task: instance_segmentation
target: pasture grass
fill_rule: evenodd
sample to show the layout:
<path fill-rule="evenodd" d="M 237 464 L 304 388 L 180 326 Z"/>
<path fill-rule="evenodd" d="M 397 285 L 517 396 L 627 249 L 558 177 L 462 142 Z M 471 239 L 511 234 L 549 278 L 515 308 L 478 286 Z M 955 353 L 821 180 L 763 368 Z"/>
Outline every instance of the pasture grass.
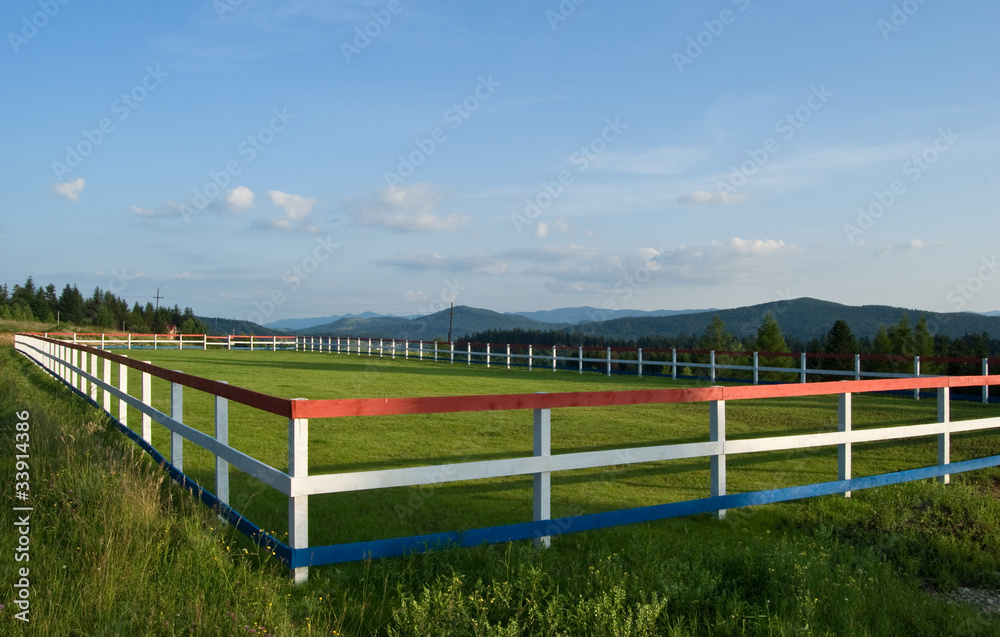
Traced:
<path fill-rule="evenodd" d="M 0 413 L 31 410 L 33 506 L 31 631 L 39 635 L 370 635 L 1000 635 L 996 620 L 972 607 L 948 602 L 944 594 L 958 586 L 1000 587 L 1000 470 L 954 476 L 950 486 L 927 481 L 825 498 L 732 511 L 722 523 L 706 515 L 556 537 L 550 550 L 537 551 L 526 541 L 312 569 L 306 586 L 291 587 L 286 570 L 173 485 L 97 411 L 77 399 L 7 347 L 0 348 Z M 143 351 L 130 354 L 139 359 L 291 398 L 497 393 L 675 386 L 664 379 L 499 370 L 308 353 Z M 311 421 L 311 472 L 375 465 L 388 467 L 531 453 L 531 412 Z M 359 539 L 530 520 L 530 482 L 511 479 L 356 497 L 311 498 L 311 543 Z M 632 408 L 558 410 L 552 415 L 554 452 L 707 439 L 706 405 L 669 405 Z M 707 496 L 707 463 L 686 462 L 554 475 L 554 515 Z M 810 398 L 728 403 L 729 435 L 735 437 L 836 429 L 836 399 Z M 730 492 L 834 479 L 836 457 L 825 451 L 729 460 Z M 282 469 L 287 465 L 286 422 L 230 406 L 231 439 L 237 447 Z M 932 441 L 855 446 L 855 475 L 934 464 L 937 455 Z M 855 401 L 855 427 L 930 422 L 937 415 L 934 402 L 860 395 Z M 251 520 L 284 529 L 284 500 L 233 473 L 234 502 Z M 953 459 L 996 453 L 996 436 L 962 435 L 953 440 Z M 209 399 L 189 390 L 185 396 L 185 422 L 211 432 Z M 185 465 L 205 487 L 212 489 L 210 465 L 188 444 Z M 12 477 L 13 434 L 6 423 L 0 435 L 5 480 Z M 26 634 L 8 604 L 0 621 L 0 634 Z M 954 419 L 984 416 L 983 406 L 955 403 Z M 154 404 L 166 411 L 167 387 L 154 384 Z M 4 559 L 0 571 L 4 582 L 14 581 L 13 563 Z M 166 449 L 163 429 L 154 427 L 156 447 Z"/>

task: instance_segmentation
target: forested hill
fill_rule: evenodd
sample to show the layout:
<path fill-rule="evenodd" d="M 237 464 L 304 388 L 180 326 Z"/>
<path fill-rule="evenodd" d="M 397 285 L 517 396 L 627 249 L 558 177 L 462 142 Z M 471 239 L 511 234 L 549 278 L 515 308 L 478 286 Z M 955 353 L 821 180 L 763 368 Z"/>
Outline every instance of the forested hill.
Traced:
<path fill-rule="evenodd" d="M 830 330 L 834 322 L 839 319 L 846 321 L 858 338 L 873 338 L 881 326 L 894 325 L 906 313 L 913 324 L 925 316 L 931 333 L 957 338 L 967 334 L 987 333 L 992 339 L 1000 338 L 1000 318 L 968 313 L 934 313 L 880 305 L 849 306 L 810 298 L 800 298 L 732 309 L 662 317 L 646 317 L 624 318 L 577 326 L 576 330 L 586 335 L 631 341 L 654 336 L 669 337 L 701 334 L 714 316 L 718 316 L 734 336 L 742 339 L 755 335 L 764 316 L 769 312 L 776 318 L 784 336 L 804 342 L 820 338 Z"/>
<path fill-rule="evenodd" d="M 453 339 L 457 340 L 471 334 L 491 329 L 551 330 L 564 328 L 570 325 L 539 321 L 514 314 L 502 314 L 488 310 L 463 306 L 455 306 L 453 321 L 449 310 L 411 319 L 403 317 L 344 318 L 334 322 L 298 331 L 305 335 L 344 336 L 421 340 L 446 339 L 451 325 Z"/>

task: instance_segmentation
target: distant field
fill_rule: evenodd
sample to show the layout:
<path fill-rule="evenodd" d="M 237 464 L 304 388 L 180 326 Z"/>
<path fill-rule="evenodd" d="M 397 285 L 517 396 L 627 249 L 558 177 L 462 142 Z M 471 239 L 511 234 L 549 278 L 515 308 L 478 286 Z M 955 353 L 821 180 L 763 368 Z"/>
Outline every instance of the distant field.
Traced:
<path fill-rule="evenodd" d="M 614 390 L 703 386 L 693 381 L 586 374 L 503 368 L 312 352 L 142 350 L 129 352 L 132 358 L 287 398 L 347 398 Z M 516 411 L 311 420 L 310 425 L 310 473 L 328 473 L 513 457 L 532 453 L 532 415 L 527 411 Z M 310 545 L 378 539 L 531 520 L 531 477 L 526 476 L 439 485 L 310 497 Z M 698 498 L 708 496 L 708 458 L 554 473 L 551 514 L 556 517 Z M 703 403 L 553 410 L 552 453 L 701 441 L 708 438 L 708 405 Z M 727 405 L 727 433 L 730 438 L 836 431 L 837 397 L 809 397 L 760 401 L 730 401 Z M 836 447 L 822 449 L 728 457 L 727 484 L 731 493 L 836 480 Z M 287 470 L 287 425 L 285 419 L 231 403 L 230 408 L 230 443 L 236 448 L 282 470 Z M 936 441 L 931 439 L 854 445 L 854 477 L 936 464 Z M 287 500 L 279 493 L 233 469 L 230 499 L 234 508 L 280 537 L 285 538 Z M 936 401 L 879 396 L 857 396 L 854 408 L 854 428 L 933 422 L 936 418 Z M 1000 434 L 964 434 L 953 436 L 952 461 L 1000 452 Z M 185 423 L 212 433 L 212 399 L 208 395 L 185 388 Z M 208 490 L 214 490 L 212 457 L 206 452 L 185 442 L 185 471 Z M 975 403 L 953 403 L 953 420 L 981 417 L 993 411 Z M 154 406 L 169 413 L 167 382 L 153 379 Z M 153 423 L 153 444 L 164 453 L 168 448 L 167 430 Z M 140 414 L 130 409 L 129 424 L 137 429 Z M 139 388 L 139 374 L 133 371 L 128 386 Z"/>

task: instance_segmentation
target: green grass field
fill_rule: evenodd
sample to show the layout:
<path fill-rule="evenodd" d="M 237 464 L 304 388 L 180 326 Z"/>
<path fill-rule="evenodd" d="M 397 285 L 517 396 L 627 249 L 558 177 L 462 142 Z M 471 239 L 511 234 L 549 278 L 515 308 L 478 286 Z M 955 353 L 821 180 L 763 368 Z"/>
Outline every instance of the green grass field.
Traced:
<path fill-rule="evenodd" d="M 704 515 L 556 537 L 550 550 L 537 551 L 528 541 L 310 569 L 308 584 L 293 588 L 283 567 L 174 486 L 97 413 L 6 347 L 0 349 L 0 402 L 5 413 L 30 408 L 39 444 L 33 464 L 38 514 L 33 550 L 36 634 L 57 635 L 702 635 L 1000 635 L 997 621 L 971 606 L 948 603 L 947 594 L 959 586 L 1000 588 L 1000 470 L 956 476 L 948 487 L 929 481 L 805 501 L 732 511 L 723 523 Z M 312 353 L 165 351 L 131 351 L 133 358 L 285 397 L 321 398 L 573 391 L 695 385 L 658 378 L 607 377 Z M 310 471 L 316 473 L 517 456 L 531 451 L 531 412 L 518 412 L 311 420 Z M 352 541 L 531 520 L 530 477 L 310 498 L 310 544 Z M 699 459 L 553 475 L 553 516 L 704 497 L 708 494 L 708 461 Z M 707 440 L 708 406 L 695 404 L 555 410 L 552 419 L 553 452 Z M 729 438 L 836 430 L 836 398 L 823 397 L 727 403 Z M 729 458 L 728 488 L 731 493 L 835 479 L 836 451 L 832 449 Z M 285 420 L 231 404 L 230 437 L 232 445 L 284 471 L 288 462 Z M 855 445 L 855 476 L 935 464 L 934 440 Z M 854 427 L 933 422 L 935 401 L 859 395 L 855 398 Z M 286 499 L 234 470 L 233 506 L 284 539 Z M 953 437 L 953 461 L 998 453 L 1000 436 L 965 434 Z M 212 428 L 210 397 L 185 390 L 185 422 L 208 433 Z M 213 485 L 210 455 L 187 443 L 184 468 L 210 491 Z M 994 408 L 955 402 L 954 420 L 993 415 Z M 154 381 L 154 405 L 167 411 L 167 384 Z M 23 634 L 6 607 L 0 634 Z M 154 445 L 166 450 L 166 431 L 154 424 Z M 11 452 L 3 451 L 4 476 L 12 475 Z M 5 451 L 14 444 L 6 424 L 1 438 Z M 0 570 L 5 583 L 14 576 L 7 560 Z M 138 412 L 131 412 L 128 423 L 138 428 Z"/>
<path fill-rule="evenodd" d="M 287 398 L 347 398 L 581 391 L 698 385 L 654 377 L 643 378 L 505 368 L 311 352 L 141 350 L 130 353 L 133 358 Z M 310 422 L 310 474 L 425 465 L 531 455 L 532 415 L 528 410 L 383 417 L 315 419 Z M 531 476 L 516 477 L 311 497 L 310 544 L 317 545 L 531 521 Z M 708 458 L 562 472 L 553 476 L 553 517 L 706 497 L 708 493 Z M 708 440 L 708 404 L 697 403 L 553 410 L 552 447 L 556 453 Z M 773 400 L 731 401 L 727 404 L 727 434 L 732 438 L 836 431 L 836 396 Z M 808 484 L 836 479 L 836 448 L 730 456 L 727 477 L 729 493 Z M 230 406 L 230 443 L 238 449 L 283 470 L 287 469 L 287 427 L 284 419 L 235 404 Z M 936 464 L 936 439 L 854 445 L 854 476 L 869 475 Z M 854 404 L 854 428 L 935 422 L 936 401 L 859 395 Z M 282 495 L 235 470 L 232 477 L 232 505 L 249 519 L 285 537 L 287 501 Z M 953 439 L 954 461 L 1000 452 L 999 434 L 966 434 Z M 212 433 L 212 398 L 204 393 L 185 390 L 185 423 Z M 185 471 L 210 491 L 214 485 L 212 456 L 189 443 L 185 447 Z M 977 418 L 993 412 L 980 404 L 955 402 L 953 419 Z M 168 413 L 168 383 L 154 379 L 154 406 Z M 154 445 L 164 454 L 169 447 L 166 429 L 154 424 Z M 139 375 L 133 371 L 128 386 L 139 387 Z M 128 415 L 133 429 L 138 427 L 138 411 Z"/>

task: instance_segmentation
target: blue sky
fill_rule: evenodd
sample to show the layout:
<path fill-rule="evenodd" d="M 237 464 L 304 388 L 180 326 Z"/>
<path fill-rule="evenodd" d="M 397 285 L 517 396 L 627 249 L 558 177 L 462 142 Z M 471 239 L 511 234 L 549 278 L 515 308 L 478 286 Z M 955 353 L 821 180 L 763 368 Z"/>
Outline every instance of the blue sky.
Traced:
<path fill-rule="evenodd" d="M 636 309 L 728 307 L 806 296 L 852 304 L 883 303 L 935 311 L 1000 310 L 996 211 L 1000 184 L 1000 39 L 1000 4 L 984 1 L 698 2 L 600 2 L 593 0 L 486 3 L 394 1 L 235 0 L 147 3 L 16 0 L 1 8 L 0 85 L 3 90 L 0 245 L 1 280 L 75 283 L 86 293 L 97 285 L 144 304 L 159 290 L 166 304 L 191 305 L 200 315 L 271 320 L 352 312 L 427 313 L 454 302 L 508 312 L 582 305 Z"/>

